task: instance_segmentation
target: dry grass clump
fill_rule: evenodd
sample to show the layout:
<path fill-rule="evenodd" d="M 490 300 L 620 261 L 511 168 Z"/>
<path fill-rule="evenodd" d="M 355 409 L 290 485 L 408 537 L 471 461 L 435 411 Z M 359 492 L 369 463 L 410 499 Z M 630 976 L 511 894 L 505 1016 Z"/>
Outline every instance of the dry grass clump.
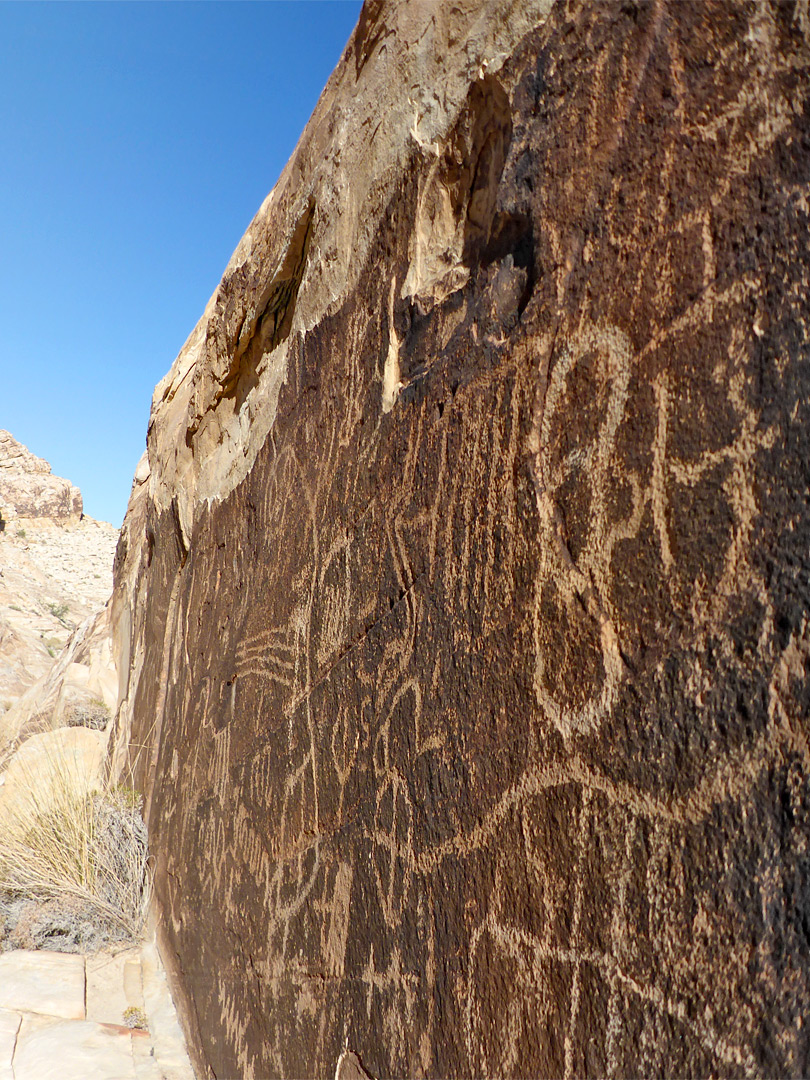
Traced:
<path fill-rule="evenodd" d="M 140 798 L 130 789 L 112 786 L 100 791 L 86 791 L 67 770 L 57 769 L 51 785 L 41 792 L 33 781 L 30 796 L 8 810 L 0 827 L 0 935 L 10 947 L 47 948 L 65 951 L 88 951 L 113 941 L 137 939 L 142 931 L 148 897 L 147 834 L 140 812 Z"/>

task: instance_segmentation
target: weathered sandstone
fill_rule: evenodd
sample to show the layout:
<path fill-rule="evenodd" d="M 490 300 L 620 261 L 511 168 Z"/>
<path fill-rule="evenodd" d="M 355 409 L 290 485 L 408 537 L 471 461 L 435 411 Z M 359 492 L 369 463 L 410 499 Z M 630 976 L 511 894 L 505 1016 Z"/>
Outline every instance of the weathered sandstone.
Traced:
<path fill-rule="evenodd" d="M 0 820 L 5 826 L 5 818 L 11 817 L 26 821 L 32 819 L 36 813 L 46 812 L 57 802 L 74 795 L 79 799 L 99 787 L 102 778 L 106 736 L 103 732 L 74 727 L 38 733 L 29 737 L 14 755 L 8 766 L 0 775 Z"/>
<path fill-rule="evenodd" d="M 102 715 L 111 716 L 117 707 L 119 683 L 113 652 L 109 608 L 104 608 L 78 626 L 70 636 L 64 648 L 41 676 L 0 717 L 0 765 L 6 754 L 37 732 L 83 722 L 83 716 L 92 721 L 93 710 L 100 709 L 101 718 L 97 723 L 83 724 L 91 727 L 106 726 Z"/>
<path fill-rule="evenodd" d="M 47 461 L 34 455 L 7 431 L 0 429 L 0 527 L 5 528 L 8 523 L 17 519 L 46 519 L 62 522 L 77 522 L 82 516 L 82 493 L 68 481 L 51 474 L 51 468 Z"/>
<path fill-rule="evenodd" d="M 147 791 L 163 942 L 202 1076 L 332 1076 L 338 1063 L 377 1076 L 799 1076 L 810 1072 L 810 767 L 807 664 L 810 653 L 810 442 L 809 285 L 810 65 L 807 5 L 676 3 L 390 2 L 369 4 L 289 164 L 242 240 L 200 322 L 154 396 L 146 461 L 139 467 L 117 557 L 113 611 L 121 698 L 114 764 L 129 760 Z"/>
<path fill-rule="evenodd" d="M 4 711 L 9 709 L 38 682 L 49 676 L 60 653 L 75 630 L 105 606 L 112 589 L 112 565 L 118 533 L 114 526 L 85 517 L 80 522 L 56 527 L 51 522 L 29 521 L 22 527 L 16 524 L 0 534 L 0 746 L 3 742 Z M 92 639 L 96 660 L 101 660 L 105 648 L 98 635 L 81 630 L 79 636 L 85 644 Z M 108 633 L 105 664 L 113 664 Z M 117 695 L 117 684 L 107 703 L 114 709 Z M 96 686 L 92 694 L 100 695 L 100 688 Z"/>
<path fill-rule="evenodd" d="M 49 790 L 77 771 L 93 785 L 100 780 L 107 738 L 104 732 L 118 701 L 118 679 L 112 653 L 110 609 L 105 606 L 112 588 L 112 563 L 118 533 L 111 525 L 88 518 L 8 517 L 0 534 L 0 819 L 0 834 L 7 828 L 9 816 L 24 809 L 29 788 L 42 803 L 47 803 Z M 44 476 L 52 482 L 47 464 L 0 431 L 0 482 L 7 468 L 13 476 Z"/>

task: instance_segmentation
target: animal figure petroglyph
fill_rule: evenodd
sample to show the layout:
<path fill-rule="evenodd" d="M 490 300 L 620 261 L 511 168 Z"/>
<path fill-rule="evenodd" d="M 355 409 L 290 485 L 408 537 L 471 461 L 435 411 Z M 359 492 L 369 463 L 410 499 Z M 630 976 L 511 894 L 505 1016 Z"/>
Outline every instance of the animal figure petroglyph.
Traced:
<path fill-rule="evenodd" d="M 314 317 L 309 298 L 330 250 L 318 210 L 299 252 L 283 342 L 247 343 L 241 358 L 258 380 L 272 370 L 273 423 L 239 485 L 200 509 L 185 563 L 171 514 L 154 512 L 157 541 L 146 570 L 163 639 L 148 638 L 138 659 L 160 689 L 140 688 L 137 709 L 156 729 L 134 733 L 154 755 L 153 833 L 161 853 L 156 885 L 200 1015 L 214 1018 L 198 1038 L 214 1071 L 251 1076 L 330 1072 L 349 1046 L 373 1075 L 798 1075 L 809 1060 L 801 1005 L 810 1001 L 805 929 L 810 811 L 806 686 L 810 646 L 807 611 L 808 297 L 806 153 L 799 127 L 808 99 L 806 10 L 654 4 L 637 8 L 563 5 L 470 89 L 450 132 L 407 142 L 408 170 L 388 200 L 351 292 Z M 223 283 L 212 349 L 254 308 L 247 269 Z M 371 23 L 352 63 L 360 77 L 371 56 L 397 45 Z"/>

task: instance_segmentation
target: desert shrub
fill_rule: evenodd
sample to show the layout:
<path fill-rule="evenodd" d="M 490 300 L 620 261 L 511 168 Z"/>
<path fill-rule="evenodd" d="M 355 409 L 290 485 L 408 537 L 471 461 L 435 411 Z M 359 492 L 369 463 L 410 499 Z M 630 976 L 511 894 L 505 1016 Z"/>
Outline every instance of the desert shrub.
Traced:
<path fill-rule="evenodd" d="M 125 1026 L 138 1030 L 148 1030 L 148 1018 L 143 1010 L 134 1006 L 129 1006 L 123 1012 L 123 1021 Z"/>
<path fill-rule="evenodd" d="M 5 906 L 5 930 L 3 943 L 10 949 L 43 950 L 62 952 L 94 952 L 112 943 L 128 941 L 129 936 L 118 922 L 102 915 L 94 905 L 71 896 L 63 896 L 50 901 L 14 899 L 4 905 L 0 898 L 0 907 Z"/>
<path fill-rule="evenodd" d="M 143 801 L 143 797 L 137 790 L 130 786 L 123 784 L 116 784 L 111 787 L 111 791 L 115 800 L 119 802 L 122 806 L 132 808 L 140 813 Z"/>
<path fill-rule="evenodd" d="M 65 626 L 65 618 L 69 609 L 67 604 L 63 602 L 51 602 L 46 605 L 49 613 L 61 623 Z"/>
<path fill-rule="evenodd" d="M 96 730 L 105 730 L 110 720 L 110 711 L 103 703 L 95 702 L 73 706 L 68 712 L 65 718 L 65 725 L 71 727 L 81 726 Z"/>
<path fill-rule="evenodd" d="M 110 908 L 122 913 L 127 924 L 136 932 L 140 929 L 143 907 L 147 868 L 147 833 L 138 804 L 133 804 L 129 790 L 115 788 L 102 795 L 93 796 L 94 812 L 94 830 L 93 857 L 96 893 Z"/>
<path fill-rule="evenodd" d="M 6 818 L 0 830 L 0 932 L 8 947 L 47 948 L 62 951 L 88 951 L 113 941 L 137 939 L 142 930 L 149 890 L 147 836 L 138 803 L 117 788 L 88 793 L 80 791 L 70 776 L 60 778 L 46 800 L 26 800 Z"/>

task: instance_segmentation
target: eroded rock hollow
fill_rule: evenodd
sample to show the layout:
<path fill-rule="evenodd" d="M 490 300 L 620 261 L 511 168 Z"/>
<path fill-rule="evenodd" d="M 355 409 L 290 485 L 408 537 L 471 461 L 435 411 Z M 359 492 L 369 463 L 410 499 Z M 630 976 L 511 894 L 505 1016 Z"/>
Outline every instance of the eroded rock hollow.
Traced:
<path fill-rule="evenodd" d="M 810 380 L 808 360 L 808 16 L 806 4 L 460 2 L 453 4 L 370 2 L 289 164 L 244 237 L 198 326 L 155 395 L 147 443 L 119 548 L 113 616 L 122 678 L 116 761 L 129 760 L 146 789 L 164 945 L 203 1076 L 330 1076 L 347 1046 L 372 1076 L 807 1075 L 810 996 L 810 810 L 808 741 Z"/>

